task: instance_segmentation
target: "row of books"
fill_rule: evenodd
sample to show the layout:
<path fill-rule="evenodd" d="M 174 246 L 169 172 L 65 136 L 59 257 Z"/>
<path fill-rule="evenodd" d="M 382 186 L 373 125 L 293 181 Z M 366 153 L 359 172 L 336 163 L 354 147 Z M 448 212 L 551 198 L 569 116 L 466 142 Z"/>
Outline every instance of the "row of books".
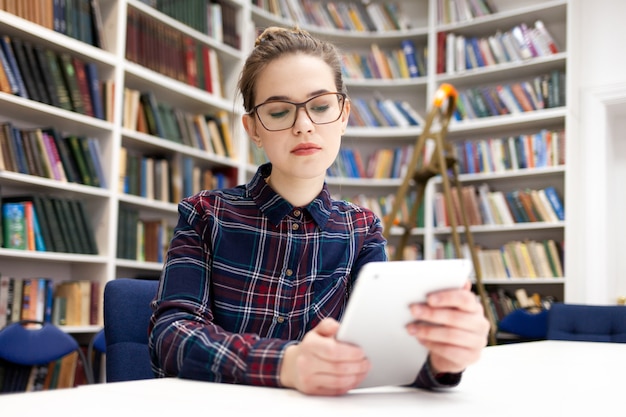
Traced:
<path fill-rule="evenodd" d="M 543 109 L 560 107 L 565 105 L 565 73 L 555 69 L 549 73 L 534 77 L 530 80 L 508 84 L 501 84 L 470 88 L 458 92 L 454 120 L 470 120 L 479 118 L 527 112 Z"/>
<path fill-rule="evenodd" d="M 451 189 L 452 211 L 457 225 L 463 225 L 461 206 L 461 199 L 469 225 L 509 225 L 518 223 L 539 222 L 554 223 L 565 220 L 565 213 L 562 199 L 555 187 L 551 186 L 540 189 L 530 189 L 507 191 L 490 191 L 488 184 L 484 183 L 477 187 L 473 185 L 461 186 L 461 197 L 459 198 L 456 188 Z M 434 196 L 434 218 L 436 227 L 451 227 L 451 222 L 443 192 L 437 191 Z"/>
<path fill-rule="evenodd" d="M 145 14 L 134 8 L 129 8 L 127 14 L 126 59 L 154 71 L 171 78 L 208 92 L 218 97 L 224 97 L 224 89 L 221 64 L 217 53 L 214 49 L 153 17 Z"/>
<path fill-rule="evenodd" d="M 304 0 L 300 1 L 294 0 L 279 1 L 265 0 L 253 0 L 254 5 L 282 18 L 291 20 L 301 25 L 313 25 L 321 28 L 356 31 L 374 31 L 378 32 L 404 30 L 409 29 L 409 23 L 402 19 L 398 4 L 391 2 L 380 3 L 376 2 L 366 2 L 361 0 L 320 2 L 311 0 Z"/>
<path fill-rule="evenodd" d="M 489 305 L 497 324 L 514 311 L 518 309 L 524 309 L 530 312 L 538 312 L 545 309 L 549 309 L 552 303 L 556 301 L 552 296 L 543 296 L 539 293 L 535 292 L 529 295 L 525 288 L 518 288 L 511 292 L 503 288 L 488 289 L 488 297 Z"/>
<path fill-rule="evenodd" d="M 445 58 L 445 65 L 438 72 L 452 74 L 472 69 L 513 62 L 518 62 L 528 59 L 548 56 L 559 53 L 560 49 L 555 42 L 553 37 L 544 24 L 542 20 L 536 20 L 532 27 L 524 23 L 520 23 L 506 32 L 498 31 L 494 34 L 486 37 L 467 36 L 450 32 L 440 32 L 438 36 L 439 42 L 443 45 L 445 35 L 445 45 L 440 47 L 438 52 L 443 54 L 439 61 Z"/>
<path fill-rule="evenodd" d="M 445 24 L 456 23 L 471 20 L 475 18 L 486 16 L 496 12 L 496 10 L 491 2 L 484 0 L 437 0 L 437 22 L 440 24 Z"/>
<path fill-rule="evenodd" d="M 52 179 L 63 182 L 69 182 L 103 188 L 107 187 L 106 175 L 102 163 L 102 154 L 99 139 L 72 135 L 63 137 L 60 132 L 53 128 L 44 128 L 22 129 L 16 127 L 10 122 L 0 123 L 0 170 L 4 170 Z"/>
<path fill-rule="evenodd" d="M 401 40 L 400 47 L 395 49 L 383 50 L 375 43 L 372 42 L 369 53 L 347 52 L 342 54 L 342 70 L 345 77 L 351 79 L 395 79 L 423 77 L 427 75 L 427 48 L 424 44 L 417 48 L 413 41 L 409 39 Z"/>
<path fill-rule="evenodd" d="M 102 35 L 102 19 L 98 0 L 15 0 L 0 2 L 0 9 L 47 28 L 94 46 L 104 48 L 104 39 Z"/>
<path fill-rule="evenodd" d="M 560 166 L 565 164 L 565 149 L 566 139 L 564 130 L 551 130 L 544 129 L 533 134 L 527 134 L 498 138 L 459 141 L 453 143 L 453 152 L 458 164 L 460 174 L 495 173 L 514 170 Z"/>
<path fill-rule="evenodd" d="M 361 194 L 355 195 L 334 195 L 333 197 L 337 199 L 342 199 L 353 203 L 361 207 L 367 208 L 371 210 L 381 219 L 385 220 L 391 212 L 396 195 L 394 194 L 381 195 L 377 196 Z M 416 190 L 412 190 L 407 193 L 403 202 L 399 206 L 399 211 L 394 219 L 394 226 L 405 226 L 408 221 L 416 200 Z M 424 205 L 423 202 L 417 210 L 416 217 L 416 223 L 411 227 L 424 227 Z M 424 252 L 420 249 L 419 251 L 420 254 Z M 414 257 L 407 259 L 418 259 Z"/>
<path fill-rule="evenodd" d="M 398 260 L 420 260 L 424 259 L 424 253 L 422 244 L 418 242 L 409 242 L 404 246 L 402 255 Z M 385 250 L 387 254 L 387 259 L 394 260 L 397 248 L 393 243 L 390 242 L 386 245 Z"/>
<path fill-rule="evenodd" d="M 358 148 L 341 148 L 337 157 L 331 166 L 327 171 L 327 174 L 332 177 L 381 179 L 386 178 L 400 178 L 404 176 L 409 161 L 413 152 L 413 145 L 406 145 L 393 148 L 380 148 L 371 153 L 367 159 L 362 156 Z"/>
<path fill-rule="evenodd" d="M 80 58 L 67 52 L 58 52 L 15 36 L 1 35 L 0 40 L 0 91 L 5 92 L 71 111 L 105 120 L 102 88 L 97 65 L 92 62 L 86 62 Z"/>
<path fill-rule="evenodd" d="M 118 221 L 117 248 L 117 257 L 121 259 L 128 259 L 149 262 L 164 262 L 170 241 L 173 235 L 173 228 L 168 223 L 166 219 L 144 219 L 140 218 L 140 214 L 137 210 L 127 207 L 121 206 L 119 210 Z"/>
<path fill-rule="evenodd" d="M 536 133 L 500 138 L 460 141 L 453 143 L 453 155 L 457 161 L 460 174 L 491 173 L 522 169 L 529 169 L 558 166 L 565 164 L 565 135 L 563 130 L 553 131 L 544 129 Z M 372 152 L 366 159 L 357 148 L 343 147 L 332 165 L 327 172 L 329 176 L 351 178 L 403 178 L 414 149 L 413 144 L 391 148 L 382 148 Z M 421 156 L 422 165 L 429 162 L 435 145 L 431 140 L 427 140 Z"/>
<path fill-rule="evenodd" d="M 240 36 L 237 30 L 237 9 L 231 2 L 220 0 L 214 0 L 210 2 L 203 0 L 188 0 L 184 1 L 176 0 L 157 0 L 152 3 L 152 7 L 180 22 L 208 36 L 239 50 L 241 41 Z"/>
<path fill-rule="evenodd" d="M 32 392 L 48 390 L 70 388 L 87 384 L 85 369 L 86 364 L 84 364 L 78 352 L 73 352 L 57 360 L 47 364 L 31 366 L 19 365 L 6 361 L 0 360 L 0 394 L 7 393 Z M 81 347 L 84 353 L 88 351 L 87 347 Z"/>
<path fill-rule="evenodd" d="M 3 196 L 1 205 L 2 221 L 2 246 L 6 248 L 25 250 L 86 254 L 98 254 L 98 249 L 91 217 L 87 214 L 86 209 L 82 200 L 41 195 L 24 195 L 22 196 Z"/>
<path fill-rule="evenodd" d="M 101 289 L 98 281 L 85 280 L 58 281 L 45 277 L 22 278 L 0 274 L 0 329 L 8 324 L 24 320 L 30 320 L 49 323 L 59 326 L 84 326 L 101 324 L 102 320 L 100 309 Z"/>
<path fill-rule="evenodd" d="M 564 276 L 563 261 L 564 253 L 562 243 L 552 239 L 538 241 L 534 240 L 514 240 L 506 243 L 497 248 L 490 249 L 477 247 L 477 254 L 483 278 L 488 279 L 500 279 L 504 280 L 514 278 L 559 278 Z M 452 240 L 440 241 L 435 242 L 434 255 L 436 259 L 445 259 L 461 257 L 472 259 L 467 244 L 462 245 L 460 257 L 456 253 Z"/>
<path fill-rule="evenodd" d="M 172 141 L 204 151 L 208 153 L 233 159 L 237 159 L 237 151 L 230 125 L 230 117 L 227 111 L 219 110 L 211 114 L 193 114 L 174 107 L 166 102 L 157 100 L 152 92 L 143 92 L 134 89 L 124 88 L 124 97 L 123 127 L 132 130 L 148 134 Z"/>
<path fill-rule="evenodd" d="M 192 195 L 204 189 L 218 189 L 230 187 L 236 185 L 236 171 L 231 168 L 209 168 L 198 165 L 193 158 L 177 155 L 173 157 L 145 154 L 125 147 L 121 147 L 119 180 L 118 185 L 119 192 L 165 202 L 177 203 L 184 197 Z"/>
<path fill-rule="evenodd" d="M 378 97 L 368 99 L 360 97 L 351 97 L 351 111 L 349 119 L 349 126 L 358 127 L 406 127 L 423 125 L 424 121 L 420 114 L 416 111 L 408 101 L 399 99 L 393 99 Z"/>

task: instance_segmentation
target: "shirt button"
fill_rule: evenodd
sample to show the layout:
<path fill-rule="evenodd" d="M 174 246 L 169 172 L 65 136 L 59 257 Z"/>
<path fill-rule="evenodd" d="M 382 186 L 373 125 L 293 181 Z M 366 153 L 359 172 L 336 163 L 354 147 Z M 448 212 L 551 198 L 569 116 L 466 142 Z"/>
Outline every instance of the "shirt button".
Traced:
<path fill-rule="evenodd" d="M 280 316 L 276 318 L 277 322 L 279 323 L 283 323 L 285 320 L 285 318 L 281 316 Z"/>
<path fill-rule="evenodd" d="M 292 226 L 292 230 L 294 230 L 294 231 L 299 229 L 299 224 L 295 224 L 295 222 Z"/>
<path fill-rule="evenodd" d="M 297 210 L 297 209 L 293 211 L 293 215 L 296 217 L 299 217 L 301 214 L 300 210 Z"/>
<path fill-rule="evenodd" d="M 286 270 L 286 275 L 288 276 L 292 276 L 293 274 L 293 270 L 289 269 Z"/>

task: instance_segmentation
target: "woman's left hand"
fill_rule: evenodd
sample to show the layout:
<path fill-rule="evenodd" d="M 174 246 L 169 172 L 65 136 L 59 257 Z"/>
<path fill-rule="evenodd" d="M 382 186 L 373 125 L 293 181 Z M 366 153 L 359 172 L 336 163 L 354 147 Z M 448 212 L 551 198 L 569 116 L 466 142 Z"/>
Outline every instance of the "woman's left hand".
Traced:
<path fill-rule="evenodd" d="M 483 308 L 476 295 L 471 290 L 471 284 L 469 280 L 463 289 L 446 290 L 429 294 L 425 303 L 411 305 L 410 309 L 415 321 L 407 326 L 407 330 L 418 339 L 420 343 L 428 348 L 430 355 L 430 365 L 434 374 L 441 373 L 458 373 L 466 369 L 469 365 L 478 361 L 482 350 L 487 344 L 490 325 L 484 314 Z"/>

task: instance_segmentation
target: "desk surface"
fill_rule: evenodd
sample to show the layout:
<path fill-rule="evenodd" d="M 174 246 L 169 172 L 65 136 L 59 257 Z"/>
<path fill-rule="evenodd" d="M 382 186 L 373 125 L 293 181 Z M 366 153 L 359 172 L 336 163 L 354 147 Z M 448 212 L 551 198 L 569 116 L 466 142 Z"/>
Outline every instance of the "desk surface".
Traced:
<path fill-rule="evenodd" d="M 209 383 L 183 380 L 173 378 L 103 384 L 45 392 L 0 395 L 0 408 L 2 416 L 25 415 L 29 416 L 50 414 L 72 416 L 180 415 L 224 413 L 219 415 L 285 416 L 386 416 L 517 416 L 582 415 L 603 410 L 616 415 L 624 412 L 624 379 L 626 375 L 626 344 L 579 342 L 541 341 L 487 347 L 480 361 L 467 370 L 460 385 L 445 392 L 433 392 L 395 387 L 374 388 L 355 390 L 342 397 L 315 397 L 303 395 L 293 390 Z"/>

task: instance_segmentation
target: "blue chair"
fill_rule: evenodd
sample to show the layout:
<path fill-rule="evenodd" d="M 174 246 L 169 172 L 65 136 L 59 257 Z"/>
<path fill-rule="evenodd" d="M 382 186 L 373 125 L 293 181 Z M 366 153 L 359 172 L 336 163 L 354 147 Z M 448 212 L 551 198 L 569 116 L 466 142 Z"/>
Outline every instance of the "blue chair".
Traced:
<path fill-rule="evenodd" d="M 547 323 L 549 310 L 542 310 L 539 312 L 534 313 L 521 308 L 518 308 L 507 315 L 499 322 L 499 330 L 519 336 L 525 341 L 545 339 L 547 334 Z"/>
<path fill-rule="evenodd" d="M 24 320 L 12 323 L 0 330 L 0 359 L 9 364 L 16 365 L 27 372 L 31 367 L 45 365 L 60 359 L 71 353 L 76 352 L 84 365 L 85 379 L 88 384 L 93 383 L 93 377 L 87 365 L 87 361 L 84 353 L 75 339 L 53 324 L 30 320 Z M 25 387 L 17 386 L 13 388 L 18 391 Z"/>
<path fill-rule="evenodd" d="M 104 291 L 104 337 L 106 341 L 106 382 L 113 382 L 155 378 L 152 370 L 148 345 L 148 326 L 152 312 L 150 304 L 157 292 L 158 281 L 124 278 L 120 278 L 107 282 Z"/>
<path fill-rule="evenodd" d="M 593 305 L 558 303 L 554 303 L 549 310 L 548 320 L 547 339 L 552 340 L 565 340 L 626 343 L 626 307 L 614 305 Z"/>

